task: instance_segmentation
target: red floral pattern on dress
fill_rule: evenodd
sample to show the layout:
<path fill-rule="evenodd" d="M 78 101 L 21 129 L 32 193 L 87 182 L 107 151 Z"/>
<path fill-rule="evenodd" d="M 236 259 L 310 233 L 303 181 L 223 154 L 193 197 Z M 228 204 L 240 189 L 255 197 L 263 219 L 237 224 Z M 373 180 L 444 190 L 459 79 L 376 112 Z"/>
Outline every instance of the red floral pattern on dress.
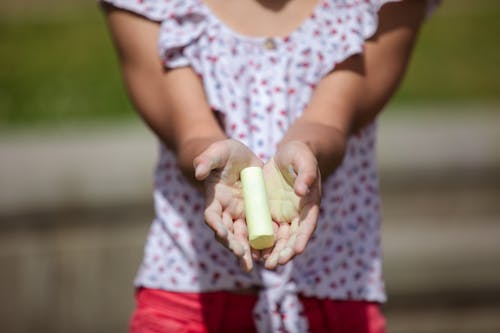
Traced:
<path fill-rule="evenodd" d="M 213 233 L 203 222 L 203 197 L 187 181 L 177 167 L 174 154 L 162 146 L 156 171 L 154 196 L 156 213 L 146 244 L 144 258 L 135 281 L 136 285 L 175 291 L 196 292 L 245 288 L 257 285 L 263 287 L 254 315 L 260 332 L 278 331 L 305 332 L 308 326 L 301 316 L 301 305 L 295 294 L 300 293 L 306 296 L 344 300 L 384 301 L 386 297 L 382 278 L 380 238 L 380 204 L 375 151 L 376 126 L 373 122 L 357 134 L 349 138 L 348 147 L 343 161 L 334 174 L 324 178 L 322 204 L 317 229 L 305 252 L 283 267 L 271 272 L 259 266 L 251 273 L 243 272 L 234 256 L 213 239 Z M 270 38 L 246 37 L 235 32 L 221 22 L 201 0 L 108 0 L 113 4 L 161 22 L 161 32 L 158 45 L 161 58 L 166 67 L 191 66 L 201 77 L 208 100 L 228 136 L 242 141 L 265 161 L 274 154 L 276 145 L 288 128 L 306 107 L 318 82 L 340 62 L 352 55 L 363 51 L 364 41 L 375 33 L 377 26 L 377 12 L 383 4 L 394 0 L 320 0 L 310 17 L 286 37 Z M 438 1 L 429 0 L 429 9 Z"/>

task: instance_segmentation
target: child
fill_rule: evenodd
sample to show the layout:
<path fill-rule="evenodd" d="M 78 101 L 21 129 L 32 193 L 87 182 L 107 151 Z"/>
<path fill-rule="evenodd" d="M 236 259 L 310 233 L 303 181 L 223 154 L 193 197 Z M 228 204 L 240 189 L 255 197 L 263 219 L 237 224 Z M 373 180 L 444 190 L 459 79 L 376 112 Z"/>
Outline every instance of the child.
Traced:
<path fill-rule="evenodd" d="M 393 94 L 404 73 L 420 26 L 432 3 L 421 0 L 277 0 L 273 1 L 239 0 L 106 0 L 104 5 L 110 29 L 118 51 L 127 88 L 137 110 L 162 142 L 156 173 L 154 195 L 156 214 L 148 237 L 143 261 L 135 281 L 137 289 L 137 306 L 132 319 L 131 332 L 161 332 L 385 332 L 385 322 L 378 305 L 386 299 L 381 269 L 380 229 L 380 206 L 375 157 L 375 118 Z M 266 179 L 270 184 L 279 172 L 289 180 L 268 191 L 271 199 L 295 208 L 285 216 L 273 210 L 276 239 L 274 248 L 258 252 L 249 248 L 239 174 L 246 166 L 263 166 Z"/>

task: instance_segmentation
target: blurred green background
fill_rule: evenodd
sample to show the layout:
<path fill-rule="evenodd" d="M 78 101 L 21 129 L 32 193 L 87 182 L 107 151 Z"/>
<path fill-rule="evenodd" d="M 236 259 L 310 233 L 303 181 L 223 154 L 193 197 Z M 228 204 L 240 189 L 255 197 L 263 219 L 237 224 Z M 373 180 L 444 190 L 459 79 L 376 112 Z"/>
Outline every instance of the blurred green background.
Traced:
<path fill-rule="evenodd" d="M 157 155 L 156 140 L 135 114 L 126 96 L 113 47 L 98 2 L 91 0 L 19 0 L 0 2 L 0 293 L 0 331 L 18 333 L 30 332 L 65 333 L 125 332 L 134 301 L 132 284 L 153 213 L 151 198 L 153 169 Z M 500 159 L 500 83 L 500 0 L 446 0 L 424 26 L 405 80 L 379 123 L 379 163 L 384 219 L 382 231 L 385 276 L 390 301 L 384 307 L 391 333 L 500 333 Z"/>
<path fill-rule="evenodd" d="M 134 114 L 124 92 L 114 51 L 102 16 L 95 1 L 70 1 L 61 6 L 55 2 L 50 10 L 33 1 L 23 1 L 9 4 L 0 22 L 0 124 L 13 125 L 55 124 L 84 121 L 113 121 L 130 119 Z M 500 45 L 498 41 L 498 24 L 500 16 L 500 2 L 496 0 L 482 0 L 476 1 L 455 0 L 446 1 L 424 27 L 406 79 L 393 103 L 394 105 L 429 104 L 498 103 L 500 96 Z"/>

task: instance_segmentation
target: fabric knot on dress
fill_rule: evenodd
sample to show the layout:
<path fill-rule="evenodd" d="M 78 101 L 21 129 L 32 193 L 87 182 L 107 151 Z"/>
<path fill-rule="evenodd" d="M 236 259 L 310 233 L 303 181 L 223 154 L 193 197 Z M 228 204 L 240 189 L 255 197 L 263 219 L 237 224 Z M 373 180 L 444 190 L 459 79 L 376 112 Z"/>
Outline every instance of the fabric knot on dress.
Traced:
<path fill-rule="evenodd" d="M 283 332 L 292 333 L 301 333 L 308 332 L 308 324 L 307 320 L 303 315 L 303 307 L 298 297 L 296 285 L 292 278 L 293 266 L 293 261 L 283 266 L 278 268 L 274 271 L 264 270 L 260 271 L 264 286 L 264 290 L 259 293 L 259 297 L 254 312 L 255 323 L 259 333 Z"/>
<path fill-rule="evenodd" d="M 136 286 L 174 291 L 203 292 L 238 289 L 242 287 L 258 285 L 263 287 L 254 311 L 255 323 L 259 333 L 282 332 L 308 332 L 308 327 L 299 296 L 340 300 L 344 299 L 382 302 L 386 299 L 381 271 L 380 224 L 380 206 L 375 151 L 375 122 L 356 135 L 349 138 L 347 152 L 341 165 L 323 183 L 322 212 L 315 235 L 304 252 L 288 264 L 273 271 L 260 270 L 249 275 L 239 268 L 237 260 L 219 260 L 230 256 L 229 252 L 213 240 L 213 232 L 202 223 L 203 199 L 197 190 L 191 187 L 178 168 L 175 154 L 162 145 L 155 180 L 155 198 L 156 216 L 146 245 L 143 263 L 135 281 Z M 123 9 L 136 13 L 161 24 L 158 47 L 164 66 L 170 68 L 190 66 L 200 77 L 207 100 L 228 137 L 242 141 L 264 161 L 274 154 L 275 148 L 288 128 L 306 109 L 317 84 L 341 62 L 356 54 L 363 54 L 365 42 L 377 32 L 379 11 L 384 4 L 395 0 L 319 0 L 313 12 L 298 28 L 285 37 L 273 36 L 253 37 L 239 34 L 217 18 L 203 0 L 101 0 Z M 428 14 L 440 0 L 427 0 Z"/>

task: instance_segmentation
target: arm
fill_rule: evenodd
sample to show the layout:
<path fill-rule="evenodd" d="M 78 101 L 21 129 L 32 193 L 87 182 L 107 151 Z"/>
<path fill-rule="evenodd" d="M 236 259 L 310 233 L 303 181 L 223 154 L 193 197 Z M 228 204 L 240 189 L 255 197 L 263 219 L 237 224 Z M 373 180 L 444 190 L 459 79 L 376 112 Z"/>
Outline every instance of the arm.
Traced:
<path fill-rule="evenodd" d="M 120 65 L 129 97 L 140 115 L 160 140 L 176 152 L 179 164 L 184 173 L 192 179 L 194 174 L 193 160 L 212 143 L 226 139 L 225 135 L 212 112 L 206 100 L 201 82 L 197 75 L 188 67 L 171 70 L 165 70 L 157 53 L 157 42 L 160 28 L 159 24 L 129 12 L 106 5 L 104 7 L 110 32 L 118 53 Z"/>
<path fill-rule="evenodd" d="M 361 55 L 355 55 L 340 64 L 318 84 L 309 105 L 300 118 L 291 126 L 278 146 L 274 159 L 263 167 L 268 181 L 285 176 L 281 182 L 285 195 L 274 199 L 288 202 L 295 209 L 278 220 L 277 242 L 271 252 L 266 255 L 266 267 L 271 269 L 286 263 L 304 250 L 316 226 L 321 195 L 321 175 L 330 175 L 341 162 L 344 155 L 348 137 L 372 121 L 395 92 L 403 76 L 424 15 L 425 1 L 417 0 L 408 0 L 401 3 L 385 5 L 379 15 L 379 28 L 375 36 L 365 43 L 365 52 Z M 290 177 L 288 169 L 290 165 L 293 169 L 297 177 Z M 276 172 L 271 163 L 275 163 L 280 172 Z M 290 182 L 285 179 L 295 179 Z"/>
<path fill-rule="evenodd" d="M 241 188 L 238 181 L 240 170 L 246 166 L 263 164 L 246 146 L 237 141 L 227 138 L 209 106 L 199 77 L 188 67 L 165 71 L 157 54 L 157 42 L 160 28 L 158 24 L 126 11 L 109 6 L 104 6 L 110 31 L 118 53 L 122 72 L 128 93 L 137 111 L 152 130 L 164 143 L 176 153 L 178 163 L 184 174 L 196 184 L 195 180 L 204 181 L 205 188 L 204 192 L 206 201 L 205 222 L 215 232 L 217 239 L 237 256 L 246 270 L 252 269 L 252 262 L 244 218 Z"/>
<path fill-rule="evenodd" d="M 373 120 L 393 95 L 404 75 L 420 26 L 425 14 L 425 1 L 417 0 L 411 0 L 384 5 L 379 15 L 379 27 L 375 36 L 365 43 L 364 54 L 351 57 L 339 65 L 318 84 L 311 101 L 304 113 L 291 127 L 281 142 L 281 146 L 293 141 L 298 141 L 308 146 L 316 158 L 322 175 L 329 175 L 340 163 L 343 157 L 346 143 L 349 135 L 356 132 Z M 304 179 L 309 184 L 313 174 Z"/>

